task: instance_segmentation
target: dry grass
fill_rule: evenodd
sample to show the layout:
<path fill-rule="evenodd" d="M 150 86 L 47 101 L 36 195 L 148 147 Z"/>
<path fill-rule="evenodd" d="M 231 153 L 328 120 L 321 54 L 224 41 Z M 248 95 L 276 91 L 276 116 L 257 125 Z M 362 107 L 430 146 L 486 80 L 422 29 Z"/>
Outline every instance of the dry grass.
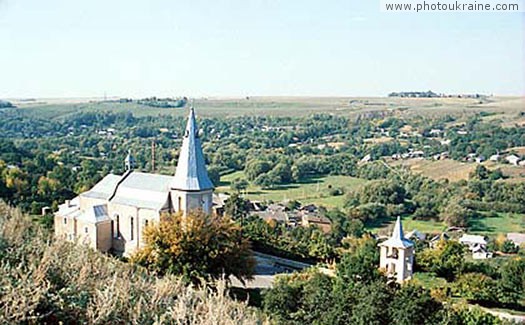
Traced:
<path fill-rule="evenodd" d="M 15 209 L 11 208 L 0 202 L 0 323 L 12 324 L 21 323 L 110 324 L 263 324 L 258 314 L 243 303 L 229 299 L 224 282 L 213 283 L 213 289 L 209 287 L 198 288 L 185 286 L 180 279 L 174 276 L 156 277 L 139 268 L 81 246 L 51 240 L 50 236 Z"/>
<path fill-rule="evenodd" d="M 451 181 L 456 181 L 468 179 L 470 173 L 475 170 L 477 164 L 471 163 L 464 163 L 449 159 L 436 161 L 418 158 L 412 159 L 391 161 L 391 165 L 396 166 L 404 166 L 409 168 L 413 172 L 418 173 L 436 180 L 443 179 L 447 179 Z"/>

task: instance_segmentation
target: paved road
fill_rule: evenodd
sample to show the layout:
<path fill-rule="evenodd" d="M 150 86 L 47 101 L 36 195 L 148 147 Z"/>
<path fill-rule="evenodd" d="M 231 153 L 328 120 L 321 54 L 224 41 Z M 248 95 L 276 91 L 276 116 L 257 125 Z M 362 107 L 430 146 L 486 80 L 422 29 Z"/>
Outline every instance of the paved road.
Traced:
<path fill-rule="evenodd" d="M 251 288 L 268 288 L 272 287 L 275 277 L 281 274 L 286 274 L 301 270 L 308 267 L 312 266 L 312 265 L 282 258 L 266 254 L 255 252 L 254 255 L 257 262 L 254 278 L 253 280 L 249 281 L 248 280 L 244 286 L 236 277 L 231 277 L 232 286 L 236 287 Z"/>

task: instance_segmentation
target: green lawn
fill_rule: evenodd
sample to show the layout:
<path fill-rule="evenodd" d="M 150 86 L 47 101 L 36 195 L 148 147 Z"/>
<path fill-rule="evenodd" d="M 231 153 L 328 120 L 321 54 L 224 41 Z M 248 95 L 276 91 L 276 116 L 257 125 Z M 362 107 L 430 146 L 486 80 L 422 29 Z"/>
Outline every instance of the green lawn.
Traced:
<path fill-rule="evenodd" d="M 417 272 L 413 274 L 413 281 L 418 284 L 427 289 L 440 288 L 444 287 L 447 285 L 447 281 L 443 278 L 437 277 L 434 273 L 424 272 Z"/>
<path fill-rule="evenodd" d="M 486 216 L 472 220 L 470 230 L 475 233 L 484 234 L 506 233 L 511 232 L 521 232 L 525 227 L 525 217 L 523 214 L 507 213 L 498 213 L 496 217 L 492 217 Z"/>
<path fill-rule="evenodd" d="M 250 185 L 246 191 L 246 198 L 254 200 L 280 201 L 287 200 L 296 200 L 300 201 L 304 204 L 312 203 L 332 208 L 335 207 L 343 207 L 346 195 L 334 196 L 329 196 L 329 186 L 336 188 L 342 188 L 346 194 L 352 189 L 362 185 L 367 180 L 346 176 L 326 176 L 324 177 L 313 178 L 304 182 L 277 186 L 273 189 L 261 189 L 260 187 Z M 231 192 L 230 183 L 233 179 L 240 177 L 244 177 L 244 173 L 241 171 L 221 176 L 221 186 L 217 187 L 217 192 Z"/>

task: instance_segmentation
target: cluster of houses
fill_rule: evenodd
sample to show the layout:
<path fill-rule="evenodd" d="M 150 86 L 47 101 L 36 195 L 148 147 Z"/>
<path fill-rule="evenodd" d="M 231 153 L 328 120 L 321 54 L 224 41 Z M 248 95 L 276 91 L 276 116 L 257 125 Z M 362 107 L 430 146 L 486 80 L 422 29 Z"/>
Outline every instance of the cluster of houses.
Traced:
<path fill-rule="evenodd" d="M 503 155 L 498 153 L 491 156 L 487 159 L 485 156 L 472 153 L 465 156 L 465 161 L 472 162 L 481 163 L 485 161 L 500 162 L 506 163 L 515 166 L 525 166 L 525 160 L 519 156 L 515 154 L 511 153 L 506 155 Z"/>
<path fill-rule="evenodd" d="M 436 247 L 437 243 L 444 240 L 450 240 L 454 237 L 461 243 L 467 247 L 473 259 L 488 259 L 494 257 L 494 252 L 490 251 L 488 246 L 489 242 L 489 238 L 485 236 L 465 233 L 458 237 L 454 235 L 463 231 L 463 228 L 451 227 L 445 232 L 431 236 L 429 239 L 427 235 L 416 230 L 404 234 L 407 239 L 416 241 L 427 240 L 430 247 Z M 525 244 L 525 233 L 508 233 L 505 238 L 518 247 L 523 247 Z"/>
<path fill-rule="evenodd" d="M 321 229 L 323 232 L 328 233 L 331 231 L 331 220 L 323 215 L 317 206 L 312 204 L 301 206 L 295 209 L 291 209 L 283 203 L 273 203 L 266 205 L 259 201 L 252 200 L 248 202 L 248 208 L 250 215 L 257 216 L 268 222 L 272 220 L 282 223 L 291 228 L 298 227 L 306 227 L 315 226 Z M 229 196 L 223 193 L 216 193 L 213 197 L 213 210 L 219 214 L 223 214 L 225 204 Z"/>

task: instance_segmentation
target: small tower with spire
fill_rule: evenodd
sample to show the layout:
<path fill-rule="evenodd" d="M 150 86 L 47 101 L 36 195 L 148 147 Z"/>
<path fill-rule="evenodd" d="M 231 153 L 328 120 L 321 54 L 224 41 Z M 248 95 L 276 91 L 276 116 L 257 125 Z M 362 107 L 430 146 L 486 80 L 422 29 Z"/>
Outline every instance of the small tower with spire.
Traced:
<path fill-rule="evenodd" d="M 197 126 L 194 109 L 192 104 L 190 111 L 179 157 L 175 176 L 171 185 L 171 198 L 174 211 L 182 211 L 185 216 L 189 210 L 193 210 L 200 209 L 206 213 L 211 213 L 212 207 L 212 195 L 214 186 L 208 176 L 206 168 Z"/>
<path fill-rule="evenodd" d="M 131 150 L 128 150 L 128 153 L 126 157 L 125 158 L 125 169 L 126 171 L 130 171 L 134 169 L 136 164 L 135 160 L 131 153 Z"/>
<path fill-rule="evenodd" d="M 388 277 L 394 278 L 397 283 L 402 283 L 412 278 L 413 270 L 414 248 L 414 243 L 404 237 L 403 229 L 400 217 L 397 218 L 392 235 L 389 239 L 379 244 L 380 250 L 380 269 L 384 270 Z"/>

